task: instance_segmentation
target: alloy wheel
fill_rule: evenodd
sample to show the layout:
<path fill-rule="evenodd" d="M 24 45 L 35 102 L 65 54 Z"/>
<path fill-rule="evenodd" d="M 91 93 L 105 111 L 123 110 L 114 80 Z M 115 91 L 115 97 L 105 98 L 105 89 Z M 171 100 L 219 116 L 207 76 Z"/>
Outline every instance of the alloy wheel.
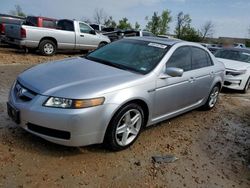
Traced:
<path fill-rule="evenodd" d="M 210 108 L 213 108 L 215 105 L 218 99 L 219 93 L 219 88 L 218 87 L 214 87 L 209 97 L 209 103 L 208 103 Z"/>
<path fill-rule="evenodd" d="M 142 126 L 142 116 L 139 110 L 135 109 L 133 109 L 126 112 L 119 121 L 119 122 L 116 129 L 115 138 L 117 143 L 121 146 L 126 146 L 130 144 L 130 143 L 134 141 L 139 133 Z"/>

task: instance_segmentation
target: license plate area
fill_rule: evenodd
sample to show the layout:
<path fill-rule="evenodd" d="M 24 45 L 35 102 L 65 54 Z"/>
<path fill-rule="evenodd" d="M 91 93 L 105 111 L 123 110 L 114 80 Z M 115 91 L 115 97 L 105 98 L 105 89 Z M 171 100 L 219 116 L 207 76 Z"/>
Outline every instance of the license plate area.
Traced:
<path fill-rule="evenodd" d="M 15 123 L 20 124 L 20 111 L 12 105 L 9 103 L 7 103 L 7 111 L 9 116 Z"/>

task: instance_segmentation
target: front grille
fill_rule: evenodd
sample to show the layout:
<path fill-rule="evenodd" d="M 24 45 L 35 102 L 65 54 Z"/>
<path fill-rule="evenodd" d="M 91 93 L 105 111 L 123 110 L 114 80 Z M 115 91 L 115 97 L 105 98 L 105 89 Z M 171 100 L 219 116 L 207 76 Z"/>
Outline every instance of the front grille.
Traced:
<path fill-rule="evenodd" d="M 47 136 L 63 139 L 69 140 L 70 138 L 70 132 L 58 130 L 44 127 L 29 123 L 27 123 L 27 125 L 28 129 L 34 132 L 45 135 L 46 136 Z"/>
<path fill-rule="evenodd" d="M 31 101 L 37 94 L 37 93 L 25 87 L 17 81 L 15 86 L 14 89 L 14 93 L 16 98 L 21 100 L 25 102 Z"/>

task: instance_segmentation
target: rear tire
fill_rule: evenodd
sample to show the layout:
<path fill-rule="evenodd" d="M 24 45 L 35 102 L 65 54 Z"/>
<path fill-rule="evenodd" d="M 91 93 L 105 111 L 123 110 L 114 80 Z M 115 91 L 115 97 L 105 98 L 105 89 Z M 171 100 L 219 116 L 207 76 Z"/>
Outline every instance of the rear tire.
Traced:
<path fill-rule="evenodd" d="M 42 40 L 39 45 L 39 52 L 43 55 L 47 56 L 51 56 L 55 54 L 57 49 L 57 47 L 55 43 L 53 41 L 49 40 Z"/>
<path fill-rule="evenodd" d="M 247 82 L 243 91 L 241 92 L 246 93 L 247 93 L 250 86 L 250 76 Z"/>
<path fill-rule="evenodd" d="M 216 104 L 217 103 L 220 91 L 220 88 L 218 84 L 216 85 L 215 85 L 211 91 L 207 100 L 204 106 L 203 107 L 204 110 L 209 110 L 213 108 L 214 108 L 214 107 Z"/>
<path fill-rule="evenodd" d="M 145 121 L 144 117 L 144 113 L 140 105 L 133 103 L 131 103 L 127 105 L 118 110 L 118 111 L 113 117 L 107 129 L 104 142 L 107 148 L 114 151 L 117 151 L 125 149 L 132 145 L 137 139 L 140 134 L 143 127 Z"/>

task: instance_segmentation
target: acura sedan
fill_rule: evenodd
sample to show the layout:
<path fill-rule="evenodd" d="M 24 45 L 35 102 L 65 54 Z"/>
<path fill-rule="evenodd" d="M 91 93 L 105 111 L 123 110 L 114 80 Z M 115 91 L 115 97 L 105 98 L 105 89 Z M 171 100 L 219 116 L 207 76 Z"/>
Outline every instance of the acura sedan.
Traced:
<path fill-rule="evenodd" d="M 198 44 L 154 37 L 138 37 L 120 40 L 95 50 L 84 57 L 78 57 L 42 64 L 29 69 L 19 75 L 11 89 L 7 106 L 9 116 L 25 130 L 52 142 L 69 146 L 84 146 L 92 144 L 103 143 L 113 150 L 122 150 L 134 143 L 144 128 L 194 109 L 200 107 L 210 109 L 214 107 L 224 80 L 224 65 L 216 60 L 214 56 L 206 49 Z"/>

